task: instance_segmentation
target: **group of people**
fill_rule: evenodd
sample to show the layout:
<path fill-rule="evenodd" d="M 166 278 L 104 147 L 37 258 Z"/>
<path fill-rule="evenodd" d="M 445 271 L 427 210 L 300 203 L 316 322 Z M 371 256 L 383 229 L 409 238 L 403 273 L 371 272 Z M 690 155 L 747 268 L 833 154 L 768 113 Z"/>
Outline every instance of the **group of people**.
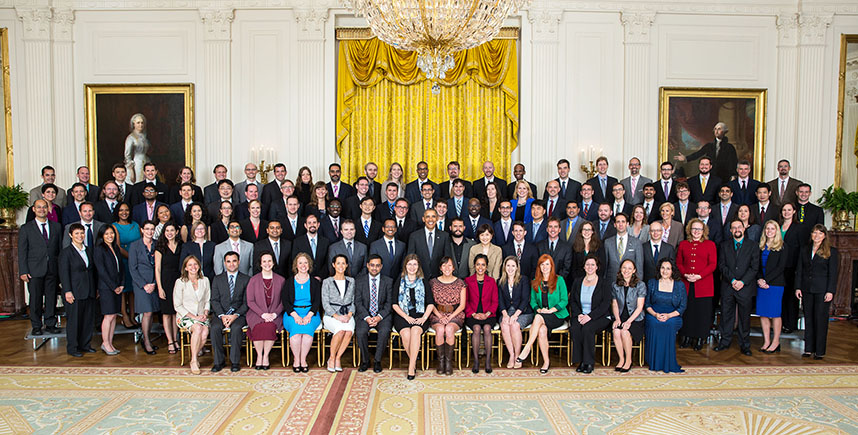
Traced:
<path fill-rule="evenodd" d="M 191 371 L 199 372 L 198 354 L 210 335 L 214 349 L 214 372 L 225 368 L 224 329 L 234 350 L 241 348 L 244 326 L 256 352 L 256 369 L 268 369 L 270 351 L 282 329 L 288 333 L 294 372 L 308 371 L 307 357 L 317 330 L 322 327 L 332 335 L 327 370 L 342 371 L 341 358 L 355 334 L 363 359 L 359 369 L 379 371 L 390 333 L 396 331 L 409 358 L 407 377 L 413 378 L 424 332 L 434 330 L 438 372 L 451 374 L 455 334 L 465 328 L 472 334 L 473 371 L 492 372 L 492 329 L 498 324 L 509 359 L 506 367 L 519 368 L 536 345 L 542 356 L 541 372 L 549 370 L 548 344 L 551 332 L 564 326 L 571 334 L 572 358 L 579 372 L 593 372 L 596 336 L 609 329 L 619 357 L 618 371 L 630 370 L 632 346 L 646 338 L 645 356 L 651 370 L 678 371 L 675 344 L 700 350 L 709 337 L 716 311 L 720 311 L 720 340 L 713 350 L 728 349 L 736 328 L 740 351 L 750 356 L 749 323 L 752 312 L 762 317 L 764 353 L 780 352 L 780 332 L 797 328 L 799 299 L 805 316 L 805 356 L 825 356 L 828 314 L 837 279 L 837 251 L 831 245 L 820 208 L 810 203 L 811 187 L 791 177 L 789 161 L 778 162 L 778 177 L 765 184 L 751 178 L 750 163 L 739 160 L 732 180 L 722 180 L 711 173 L 715 156 L 699 156 L 699 174 L 684 181 L 673 179 L 673 164 L 664 161 L 656 182 L 641 175 L 637 157 L 628 162 L 629 175 L 621 180 L 608 176 L 608 158 L 598 158 L 596 175 L 582 183 L 571 178 L 569 161 L 557 162 L 558 177 L 547 182 L 540 200 L 521 163 L 515 166 L 511 183 L 496 176 L 491 161 L 483 164 L 484 177 L 470 182 L 460 178 L 458 162 L 447 165 L 449 181 L 430 181 L 426 162 L 417 163 L 417 179 L 406 184 L 402 167 L 395 162 L 381 183 L 375 163 L 365 164 L 365 174 L 350 184 L 340 179 L 340 165 L 329 165 L 329 182 L 314 182 L 310 168 L 302 167 L 292 182 L 283 163 L 274 166 L 274 180 L 263 185 L 253 162 L 244 167 L 245 180 L 233 184 L 224 165 L 214 167 L 215 183 L 197 187 L 192 168 L 183 168 L 173 186 L 164 185 L 153 162 L 144 163 L 142 182 L 127 183 L 124 163 L 113 166 L 113 179 L 96 186 L 89 183 L 89 169 L 81 166 L 68 193 L 54 184 L 54 168 L 42 169 L 43 184 L 30 191 L 33 205 L 20 235 L 19 270 L 29 289 L 32 334 L 57 333 L 56 300 L 60 286 L 67 317 L 67 352 L 75 357 L 90 352 L 97 307 L 101 313 L 102 350 L 111 356 L 119 353 L 112 340 L 119 317 L 126 327 L 134 327 L 139 313 L 143 351 L 154 354 L 150 328 L 160 312 L 170 354 L 179 350 L 176 340 L 179 327 L 191 331 Z M 240 352 L 230 352 L 231 370 L 239 370 Z M 375 352 L 369 350 L 369 333 L 378 334 Z"/>

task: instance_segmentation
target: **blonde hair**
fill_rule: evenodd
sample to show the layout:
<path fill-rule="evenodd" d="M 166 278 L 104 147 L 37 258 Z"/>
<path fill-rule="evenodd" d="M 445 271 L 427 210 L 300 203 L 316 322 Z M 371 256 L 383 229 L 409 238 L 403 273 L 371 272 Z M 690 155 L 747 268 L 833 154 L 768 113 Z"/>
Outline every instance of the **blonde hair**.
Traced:
<path fill-rule="evenodd" d="M 520 180 L 516 182 L 515 191 L 515 198 L 517 201 L 518 197 L 518 187 L 523 184 L 527 189 L 528 194 L 526 198 L 534 198 L 534 195 L 532 191 L 528 182 L 524 180 Z"/>
<path fill-rule="evenodd" d="M 697 218 L 693 218 L 685 225 L 686 237 L 686 241 L 693 242 L 693 237 L 691 231 L 692 225 L 696 223 L 700 223 L 703 227 L 703 233 L 701 239 L 701 241 L 709 240 L 709 227 L 701 219 Z"/>
<path fill-rule="evenodd" d="M 510 255 L 505 258 L 502 263 L 502 273 L 500 279 L 497 283 L 505 283 L 508 285 L 512 285 L 514 286 L 518 284 L 521 278 L 521 270 L 518 258 L 514 255 Z M 515 276 L 511 278 L 506 271 L 506 264 L 511 261 L 515 263 L 516 267 Z"/>
<path fill-rule="evenodd" d="M 779 224 L 774 220 L 767 220 L 763 226 L 763 234 L 760 240 L 760 249 L 764 250 L 768 244 L 769 251 L 777 251 L 781 250 L 784 244 Z M 776 231 L 774 236 L 770 243 L 769 242 L 768 238 L 765 234 L 765 228 L 771 224 L 775 226 Z"/>

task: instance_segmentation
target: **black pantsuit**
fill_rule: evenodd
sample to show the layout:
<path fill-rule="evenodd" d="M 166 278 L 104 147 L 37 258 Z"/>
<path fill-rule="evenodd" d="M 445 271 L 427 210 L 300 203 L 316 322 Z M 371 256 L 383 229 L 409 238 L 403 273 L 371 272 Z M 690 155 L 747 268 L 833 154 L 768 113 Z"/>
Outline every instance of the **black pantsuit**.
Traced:
<path fill-rule="evenodd" d="M 805 353 L 812 353 L 818 356 L 824 356 L 826 351 L 828 324 L 831 302 L 824 302 L 825 294 L 835 295 L 838 272 L 839 256 L 836 248 L 830 248 L 830 256 L 826 259 L 818 254 L 812 255 L 812 245 L 802 248 L 796 273 L 796 287 L 802 291 L 802 302 L 805 319 Z"/>
<path fill-rule="evenodd" d="M 67 351 L 71 354 L 88 350 L 91 342 L 95 320 L 94 315 L 94 308 L 96 293 L 96 279 L 94 259 L 91 249 L 86 248 L 87 262 L 83 260 L 76 247 L 72 244 L 61 251 L 59 258 L 59 273 L 65 294 L 71 294 L 75 297 L 73 303 L 66 302 L 65 307 L 67 318 Z"/>
<path fill-rule="evenodd" d="M 612 297 L 611 286 L 608 280 L 600 277 L 597 282 L 591 298 L 591 308 L 588 314 L 591 319 L 585 324 L 581 325 L 578 321 L 578 316 L 583 313 L 581 299 L 583 277 L 575 280 L 569 294 L 569 328 L 572 338 L 572 362 L 578 364 L 593 365 L 595 361 L 595 335 L 610 326 L 610 321 L 608 317 L 611 307 Z"/>
<path fill-rule="evenodd" d="M 824 302 L 825 293 L 810 293 L 804 292 L 802 300 L 803 307 L 803 311 L 805 318 L 805 331 L 804 336 L 806 353 L 814 353 L 821 356 L 825 355 L 827 342 L 828 322 L 831 302 Z"/>

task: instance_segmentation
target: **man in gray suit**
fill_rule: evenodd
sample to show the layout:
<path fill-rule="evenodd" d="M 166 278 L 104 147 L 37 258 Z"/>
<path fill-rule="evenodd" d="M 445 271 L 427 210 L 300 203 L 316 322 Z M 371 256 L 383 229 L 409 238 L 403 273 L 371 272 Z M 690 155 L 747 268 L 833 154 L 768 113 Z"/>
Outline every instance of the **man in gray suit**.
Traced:
<path fill-rule="evenodd" d="M 45 184 L 56 184 L 55 181 L 56 177 L 54 168 L 51 166 L 44 166 L 41 171 L 41 176 L 43 183 L 31 189 L 29 193 L 29 203 L 32 204 L 38 199 L 42 198 L 41 188 Z M 65 190 L 57 186 L 57 194 L 54 203 L 61 207 L 65 207 L 67 199 Z"/>
<path fill-rule="evenodd" d="M 560 222 L 561 228 L 560 238 L 565 241 L 571 244 L 574 242 L 575 238 L 580 231 L 581 226 L 585 221 L 585 219 L 579 215 L 580 208 L 577 202 L 571 201 L 566 204 L 566 217 Z"/>
<path fill-rule="evenodd" d="M 615 281 L 620 268 L 621 263 L 626 259 L 630 259 L 634 261 L 637 271 L 642 271 L 644 266 L 642 245 L 637 237 L 631 237 L 628 233 L 628 217 L 621 213 L 614 218 L 614 224 L 617 234 L 605 240 L 604 247 L 606 252 L 607 264 L 605 277 L 610 283 Z"/>
<path fill-rule="evenodd" d="M 262 183 L 256 179 L 258 172 L 258 166 L 252 162 L 245 165 L 244 172 L 247 179 L 236 184 L 234 190 L 237 194 L 239 198 L 239 203 L 247 202 L 246 193 L 246 188 L 248 184 L 255 184 L 260 192 L 262 189 Z"/>
<path fill-rule="evenodd" d="M 625 192 L 625 202 L 626 202 L 634 206 L 642 203 L 644 199 L 643 192 L 643 186 L 649 183 L 652 183 L 652 180 L 644 176 L 640 175 L 641 163 L 637 157 L 632 157 L 629 161 L 628 167 L 630 172 L 629 176 L 621 180 L 620 183 L 624 186 Z"/>
<path fill-rule="evenodd" d="M 367 256 L 367 247 L 362 243 L 355 240 L 355 224 L 351 219 L 347 219 L 342 222 L 340 229 L 343 238 L 330 246 L 327 255 L 327 261 L 329 265 L 333 262 L 333 258 L 340 254 L 345 255 L 349 262 L 348 276 L 355 277 L 363 271 L 364 267 L 364 263 Z"/>
<path fill-rule="evenodd" d="M 382 229 L 384 236 L 370 244 L 369 252 L 369 256 L 376 255 L 382 257 L 382 267 L 381 274 L 390 278 L 397 279 L 401 275 L 402 263 L 406 249 L 406 243 L 396 238 L 397 225 L 395 219 L 391 218 L 384 221 Z"/>
<path fill-rule="evenodd" d="M 381 362 L 384 355 L 391 330 L 393 317 L 392 306 L 394 294 L 392 294 L 393 280 L 389 277 L 381 274 L 383 261 L 381 256 L 371 253 L 366 264 L 366 271 L 357 276 L 355 280 L 355 336 L 362 356 L 358 371 L 363 372 L 368 369 L 370 355 L 368 341 L 369 332 L 373 327 L 378 335 L 374 358 L 373 371 L 379 374 L 382 370 Z"/>
<path fill-rule="evenodd" d="M 437 229 L 435 225 L 438 218 L 437 212 L 434 209 L 425 211 L 423 216 L 424 228 L 416 231 L 410 234 L 408 243 L 407 254 L 416 254 L 420 261 L 420 265 L 426 278 L 436 278 L 439 274 L 440 260 L 445 256 L 453 257 L 450 236 L 446 233 Z M 462 225 L 462 231 L 464 231 L 464 225 Z"/>
<path fill-rule="evenodd" d="M 229 223 L 228 230 L 229 239 L 215 246 L 214 257 L 214 271 L 217 276 L 224 272 L 224 256 L 229 252 L 235 252 L 239 254 L 240 263 L 238 269 L 241 273 L 250 276 L 252 272 L 253 244 L 244 240 L 240 239 L 241 231 L 241 227 L 239 223 L 234 221 Z"/>
<path fill-rule="evenodd" d="M 92 203 L 88 202 L 83 202 L 80 206 L 79 212 L 80 214 L 80 221 L 69 223 L 65 228 L 62 246 L 63 248 L 68 247 L 71 243 L 71 239 L 68 232 L 72 223 L 79 223 L 84 226 L 85 234 L 84 245 L 88 248 L 94 248 L 97 234 L 104 225 L 103 223 L 94 219 L 94 207 Z"/>
<path fill-rule="evenodd" d="M 61 241 L 63 237 L 61 224 L 47 220 L 48 204 L 44 199 L 37 199 L 32 208 L 35 215 L 35 219 L 26 223 L 20 227 L 18 244 L 18 265 L 21 280 L 28 284 L 29 298 L 29 317 L 32 328 L 32 335 L 42 335 L 43 315 L 47 332 L 57 334 L 62 331 L 56 327 L 56 317 L 55 313 L 58 287 L 58 259 Z"/>
<path fill-rule="evenodd" d="M 477 243 L 472 239 L 464 237 L 465 225 L 462 219 L 457 217 L 452 219 L 449 226 L 450 240 L 450 246 L 455 270 L 454 275 L 462 279 L 470 276 L 469 255 L 471 248 Z"/>
<path fill-rule="evenodd" d="M 244 336 L 242 329 L 246 324 L 245 316 L 248 310 L 245 294 L 250 277 L 238 271 L 240 262 L 238 253 L 228 252 L 222 260 L 226 271 L 213 277 L 211 285 L 211 312 L 215 318 L 211 323 L 211 338 L 214 356 L 214 364 L 211 371 L 218 372 L 224 368 L 225 360 L 223 331 L 227 328 L 231 329 L 229 339 L 231 350 L 230 355 L 231 371 L 237 373 L 240 369 L 241 349 Z"/>

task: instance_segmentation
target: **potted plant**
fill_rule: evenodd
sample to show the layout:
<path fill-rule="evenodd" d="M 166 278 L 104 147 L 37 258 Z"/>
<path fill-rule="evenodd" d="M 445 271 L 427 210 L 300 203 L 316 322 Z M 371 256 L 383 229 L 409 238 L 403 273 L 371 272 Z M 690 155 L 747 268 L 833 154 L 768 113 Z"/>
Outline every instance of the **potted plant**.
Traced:
<path fill-rule="evenodd" d="M 0 185 L 0 217 L 3 221 L 0 228 L 16 228 L 16 214 L 19 209 L 27 207 L 29 200 L 29 194 L 23 190 L 22 186 L 20 184 L 13 186 Z"/>
<path fill-rule="evenodd" d="M 821 197 L 817 201 L 820 206 L 832 212 L 832 229 L 836 231 L 850 231 L 850 213 L 854 214 L 858 214 L 858 192 L 846 192 L 842 187 L 834 188 L 833 185 L 823 190 Z"/>

